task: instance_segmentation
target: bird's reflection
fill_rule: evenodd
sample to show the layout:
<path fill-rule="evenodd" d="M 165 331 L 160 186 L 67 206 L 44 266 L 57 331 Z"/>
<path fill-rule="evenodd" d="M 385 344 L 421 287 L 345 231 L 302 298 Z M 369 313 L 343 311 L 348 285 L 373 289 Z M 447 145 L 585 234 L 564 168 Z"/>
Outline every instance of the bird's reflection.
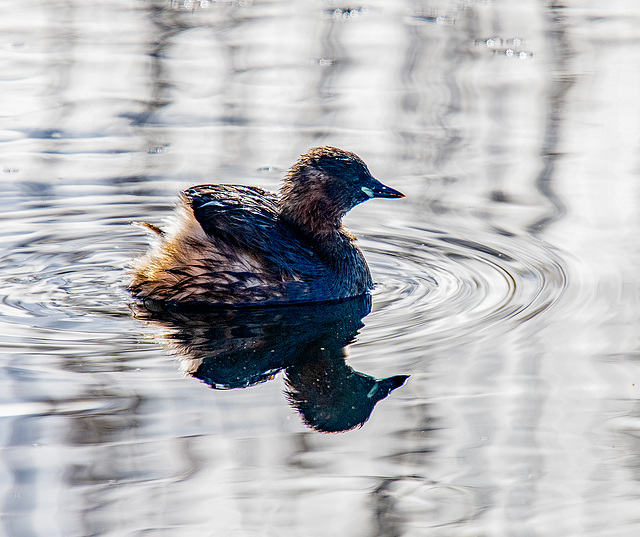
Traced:
<path fill-rule="evenodd" d="M 362 320 L 371 310 L 371 296 L 365 296 L 334 303 L 268 308 L 223 309 L 158 309 L 152 304 L 138 315 L 169 330 L 165 339 L 183 359 L 186 371 L 215 389 L 245 388 L 274 378 L 278 372 L 283 371 L 286 385 L 286 396 L 308 426 L 320 432 L 346 431 L 362 425 L 368 420 L 375 404 L 404 383 L 408 376 L 400 375 L 379 379 L 356 371 L 346 364 L 346 346 L 353 342 L 363 324 Z"/>

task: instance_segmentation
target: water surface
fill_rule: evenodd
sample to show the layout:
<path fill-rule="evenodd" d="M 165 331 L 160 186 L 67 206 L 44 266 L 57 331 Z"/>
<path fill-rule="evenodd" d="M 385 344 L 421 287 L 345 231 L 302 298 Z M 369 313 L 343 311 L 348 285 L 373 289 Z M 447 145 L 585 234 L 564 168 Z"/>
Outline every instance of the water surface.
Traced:
<path fill-rule="evenodd" d="M 6 536 L 168 535 L 527 536 L 636 536 L 640 530 L 640 424 L 639 145 L 640 10 L 631 0 L 601 5 L 582 0 L 572 3 L 467 1 L 348 4 L 329 2 L 4 2 L 0 22 L 0 181 L 1 255 L 0 350 L 0 527 Z M 346 219 L 368 260 L 377 285 L 370 302 L 273 314 L 151 315 L 140 311 L 126 291 L 128 263 L 147 248 L 147 235 L 130 221 L 166 222 L 180 189 L 206 182 L 253 184 L 273 190 L 300 153 L 323 143 L 358 152 L 378 179 L 408 195 L 404 200 L 374 200 L 356 208 Z"/>

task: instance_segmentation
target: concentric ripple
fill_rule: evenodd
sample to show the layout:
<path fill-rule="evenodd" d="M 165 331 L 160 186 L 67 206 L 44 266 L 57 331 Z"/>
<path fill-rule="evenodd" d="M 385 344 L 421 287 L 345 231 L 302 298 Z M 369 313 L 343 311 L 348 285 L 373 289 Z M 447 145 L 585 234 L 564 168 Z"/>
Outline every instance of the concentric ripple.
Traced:
<path fill-rule="evenodd" d="M 372 314 L 365 320 L 368 336 L 374 339 L 402 341 L 404 348 L 424 348 L 452 338 L 462 344 L 466 338 L 477 338 L 490 327 L 507 331 L 551 307 L 562 295 L 566 286 L 566 277 L 561 258 L 552 247 L 530 236 L 488 230 L 460 228 L 444 231 L 422 228 L 415 223 L 411 226 L 381 227 L 369 233 L 357 233 L 376 282 Z M 49 217 L 47 210 L 27 211 L 11 239 L 11 246 L 2 257 L 3 295 L 0 308 L 5 323 L 20 326 L 26 316 L 41 327 L 54 329 L 53 340 L 56 329 L 92 331 L 90 325 L 98 316 L 103 327 L 106 319 L 127 318 L 129 297 L 124 288 L 126 263 L 146 248 L 144 237 L 127 223 L 136 209 L 128 204 L 124 209 L 114 204 L 92 208 L 97 218 L 91 223 L 82 222 L 84 214 L 71 212 L 57 225 L 42 225 Z"/>
<path fill-rule="evenodd" d="M 386 332 L 386 336 L 393 338 L 405 336 L 415 339 L 417 335 L 429 335 L 430 342 L 455 337 L 459 343 L 463 337 L 479 337 L 479 329 L 494 326 L 512 329 L 517 324 L 523 323 L 549 308 L 559 300 L 566 286 L 566 275 L 559 256 L 550 246 L 531 237 L 473 231 L 473 240 L 449 233 L 413 229 L 411 235 L 391 230 L 366 235 L 362 242 L 376 282 L 373 313 L 366 323 Z"/>
<path fill-rule="evenodd" d="M 129 297 L 124 288 L 125 275 L 123 269 L 136 250 L 131 244 L 134 237 L 124 215 L 113 214 L 114 205 L 88 207 L 93 217 L 88 222 L 87 213 L 62 207 L 18 210 L 6 215 L 11 222 L 10 232 L 4 238 L 4 250 L 0 255 L 0 276 L 4 282 L 0 301 L 0 313 L 4 325 L 7 339 L 25 329 L 38 328 L 44 346 L 61 339 L 66 341 L 75 337 L 84 341 L 91 334 L 100 339 L 111 330 L 121 334 L 122 326 L 111 321 L 126 321 L 129 316 Z"/>

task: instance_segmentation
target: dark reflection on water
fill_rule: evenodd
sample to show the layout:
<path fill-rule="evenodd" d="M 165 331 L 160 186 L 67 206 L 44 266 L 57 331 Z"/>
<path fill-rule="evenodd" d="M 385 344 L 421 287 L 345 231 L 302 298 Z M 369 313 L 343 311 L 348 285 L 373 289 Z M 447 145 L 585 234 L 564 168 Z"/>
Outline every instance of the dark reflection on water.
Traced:
<path fill-rule="evenodd" d="M 555 6 L 545 14 L 549 20 L 547 26 L 547 34 L 555 52 L 553 59 L 554 64 L 558 72 L 562 72 L 563 76 L 555 76 L 548 91 L 547 117 L 545 123 L 545 132 L 541 148 L 541 159 L 543 166 L 536 179 L 536 186 L 539 192 L 548 200 L 550 207 L 546 214 L 542 217 L 529 228 L 530 233 L 539 234 L 549 225 L 562 218 L 566 211 L 565 205 L 554 189 L 553 184 L 555 168 L 561 155 L 559 148 L 561 140 L 560 132 L 564 122 L 562 117 L 566 108 L 570 90 L 575 82 L 575 75 L 568 75 L 568 62 L 571 52 L 567 34 L 567 25 L 563 15 L 561 6 Z"/>
<path fill-rule="evenodd" d="M 164 340 L 184 359 L 187 372 L 215 389 L 245 388 L 273 379 L 277 373 L 284 371 L 287 398 L 311 429 L 323 432 L 346 431 L 362 425 L 368 420 L 376 404 L 405 382 L 407 375 L 397 375 L 379 379 L 354 370 L 345 363 L 346 347 L 353 342 L 363 324 L 361 319 L 371 311 L 371 296 L 365 296 L 339 302 L 270 308 L 202 309 L 170 308 L 152 312 L 148 309 L 139 312 L 139 317 L 168 330 Z"/>

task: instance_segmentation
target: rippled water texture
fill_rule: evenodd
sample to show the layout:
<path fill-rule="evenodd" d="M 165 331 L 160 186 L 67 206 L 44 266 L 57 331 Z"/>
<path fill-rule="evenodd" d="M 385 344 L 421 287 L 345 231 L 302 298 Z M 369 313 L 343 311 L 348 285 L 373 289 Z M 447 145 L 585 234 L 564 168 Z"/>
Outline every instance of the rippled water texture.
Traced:
<path fill-rule="evenodd" d="M 640 536 L 640 261 L 639 8 L 635 1 L 554 3 L 537 1 L 385 2 L 343 4 L 332 2 L 6 2 L 0 4 L 0 279 L 3 285 L 0 306 L 0 536 L 275 536 Z M 358 152 L 378 179 L 408 195 L 404 200 L 373 200 L 355 208 L 346 220 L 369 261 L 376 285 L 372 298 L 330 305 L 251 311 L 143 311 L 126 292 L 127 265 L 147 248 L 147 235 L 130 221 L 167 222 L 179 189 L 205 182 L 253 184 L 273 190 L 300 153 L 323 143 Z"/>

